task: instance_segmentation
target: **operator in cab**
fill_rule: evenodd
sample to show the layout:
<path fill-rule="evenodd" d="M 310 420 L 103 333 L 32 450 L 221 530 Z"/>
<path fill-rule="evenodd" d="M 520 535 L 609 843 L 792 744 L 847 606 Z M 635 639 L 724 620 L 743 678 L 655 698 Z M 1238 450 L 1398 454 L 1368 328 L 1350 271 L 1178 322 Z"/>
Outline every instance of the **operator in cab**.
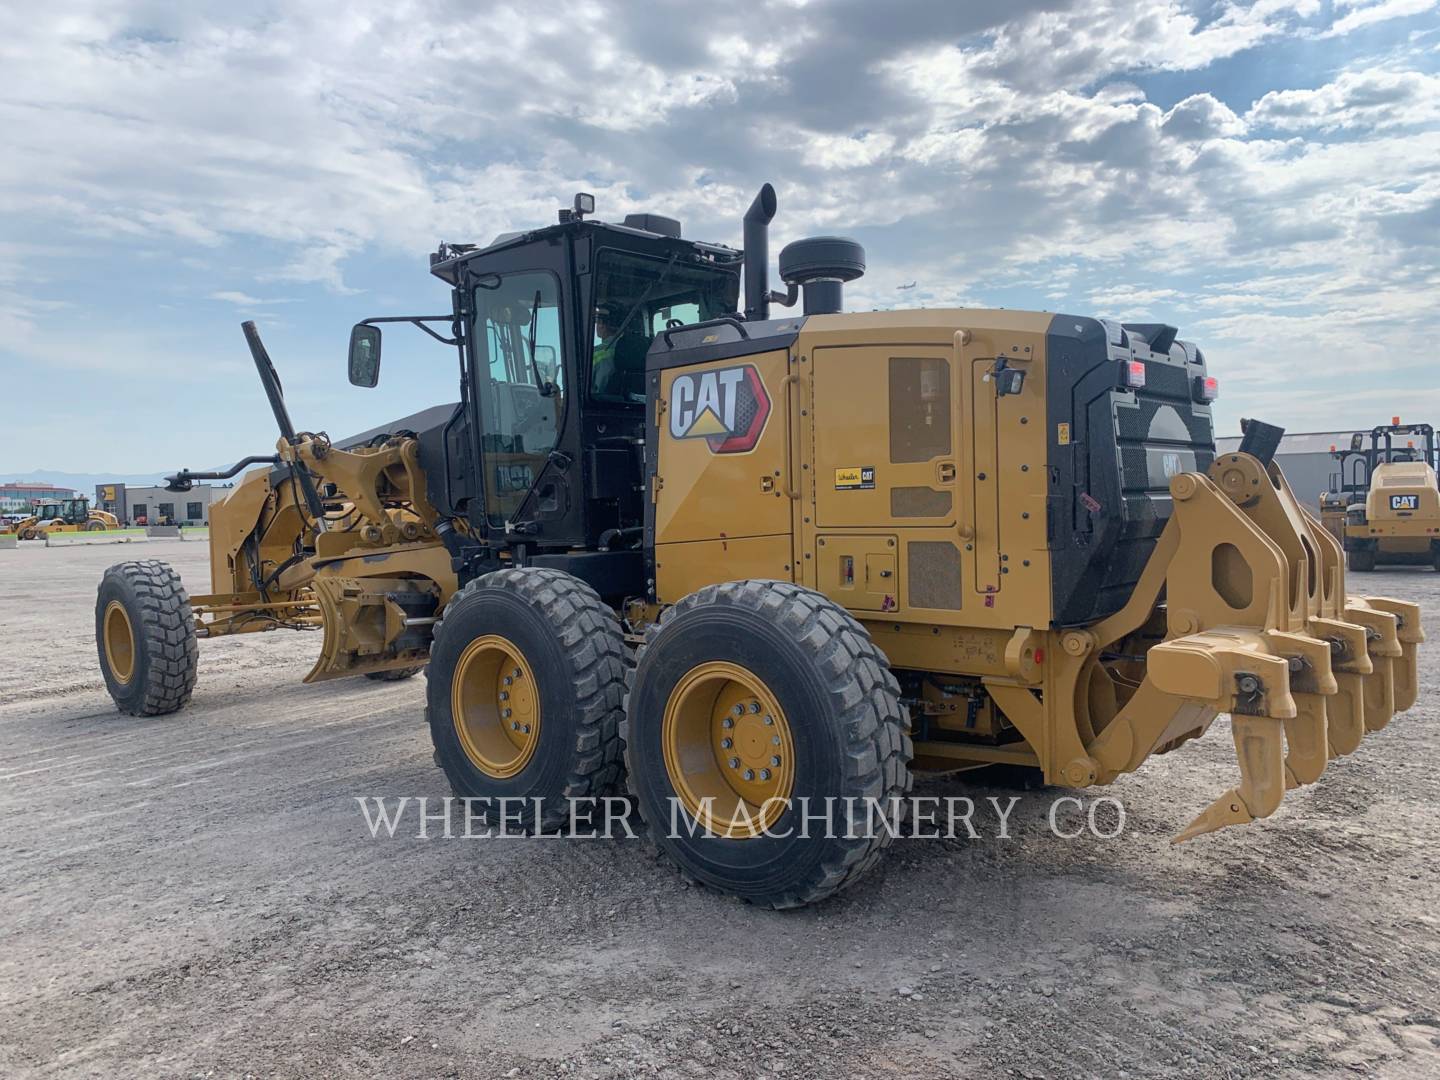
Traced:
<path fill-rule="evenodd" d="M 639 320 L 633 317 L 627 319 L 624 305 L 617 301 L 603 301 L 597 305 L 595 312 L 595 341 L 592 355 L 591 396 L 608 401 L 627 402 L 643 397 L 644 361 L 650 342 L 638 325 Z"/>

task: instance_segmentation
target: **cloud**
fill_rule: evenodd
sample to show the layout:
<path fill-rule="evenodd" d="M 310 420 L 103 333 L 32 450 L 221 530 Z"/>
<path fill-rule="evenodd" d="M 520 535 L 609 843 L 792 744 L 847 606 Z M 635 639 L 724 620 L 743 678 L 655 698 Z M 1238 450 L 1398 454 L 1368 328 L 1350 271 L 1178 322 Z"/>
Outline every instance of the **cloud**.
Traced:
<path fill-rule="evenodd" d="M 1204 340 L 1213 363 L 1263 353 L 1266 377 L 1243 375 L 1260 398 L 1340 347 L 1334 317 L 1376 328 L 1356 350 L 1378 364 L 1430 333 L 1422 297 L 1437 292 L 1436 224 L 1440 81 L 1384 24 L 1423 9 L 1403 1 L 1058 0 L 884 5 L 864 0 L 717 6 L 593 1 L 553 13 L 542 5 L 435 3 L 197 3 L 180 6 L 117 3 L 0 11 L 0 114 L 8 144 L 0 166 L 0 211 L 14 227 L 0 248 L 14 354 L 57 366 L 98 363 L 135 371 L 146 351 L 138 333 L 113 351 L 87 355 L 41 317 L 42 306 L 83 290 L 73 252 L 108 253 L 126 267 L 148 260 L 156 294 L 182 308 L 198 298 L 250 309 L 305 298 L 284 310 L 298 321 L 317 299 L 339 306 L 365 285 L 371 265 L 402 257 L 418 279 L 437 240 L 476 241 L 549 221 L 575 190 L 595 192 L 603 219 L 647 209 L 682 218 L 686 236 L 738 243 L 740 216 L 761 180 L 774 180 L 782 193 L 773 246 L 812 232 L 855 233 L 869 248 L 870 273 L 848 291 L 857 306 L 1008 303 L 1161 318 Z M 173 339 L 177 355 L 208 332 Z"/>
<path fill-rule="evenodd" d="M 230 303 L 242 307 L 253 307 L 296 302 L 291 298 L 281 298 L 263 299 L 252 296 L 242 291 L 224 290 L 210 293 L 208 298 L 214 300 Z"/>
<path fill-rule="evenodd" d="M 1239 136 L 1245 133 L 1246 125 L 1231 109 L 1207 92 L 1190 96 L 1179 102 L 1166 113 L 1161 128 L 1163 133 L 1177 139 L 1190 141 Z"/>
<path fill-rule="evenodd" d="M 1281 131 L 1317 130 L 1322 132 L 1359 128 L 1375 130 L 1433 124 L 1440 120 L 1440 76 L 1414 71 L 1372 70 L 1342 72 L 1334 81 L 1315 89 L 1270 91 L 1258 100 L 1245 117 L 1252 124 Z"/>
<path fill-rule="evenodd" d="M 1335 21 L 1327 32 L 1327 36 L 1340 36 L 1368 26 L 1393 19 L 1425 13 L 1436 7 L 1437 0 L 1334 0 L 1333 5 L 1336 10 L 1349 10 L 1346 14 Z"/>

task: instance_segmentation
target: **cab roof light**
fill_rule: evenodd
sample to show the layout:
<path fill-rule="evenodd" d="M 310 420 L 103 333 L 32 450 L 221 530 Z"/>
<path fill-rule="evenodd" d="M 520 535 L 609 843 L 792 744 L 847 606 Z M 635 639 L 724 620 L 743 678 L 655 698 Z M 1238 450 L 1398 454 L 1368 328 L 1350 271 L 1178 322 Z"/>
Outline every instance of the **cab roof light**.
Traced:
<path fill-rule="evenodd" d="M 1121 372 L 1122 386 L 1132 389 L 1140 389 L 1146 385 L 1146 366 L 1144 362 L 1139 360 L 1122 361 Z"/>
<path fill-rule="evenodd" d="M 1212 376 L 1196 376 L 1194 380 L 1194 396 L 1197 401 L 1206 403 L 1215 401 L 1218 397 L 1219 392 L 1218 379 Z"/>

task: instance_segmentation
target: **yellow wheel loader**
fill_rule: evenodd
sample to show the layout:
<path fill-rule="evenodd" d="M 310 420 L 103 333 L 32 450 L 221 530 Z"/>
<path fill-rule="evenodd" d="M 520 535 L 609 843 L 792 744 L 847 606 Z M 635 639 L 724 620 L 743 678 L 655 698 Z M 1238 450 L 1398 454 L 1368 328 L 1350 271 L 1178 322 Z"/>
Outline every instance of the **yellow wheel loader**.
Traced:
<path fill-rule="evenodd" d="M 1356 432 L 1348 449 L 1333 451 L 1340 463 L 1338 474 L 1332 476 L 1331 490 L 1322 497 L 1322 515 L 1328 527 L 1342 540 L 1350 570 L 1371 572 L 1377 564 L 1421 564 L 1440 570 L 1440 486 L 1437 482 L 1435 436 L 1430 424 L 1402 425 L 1397 416 L 1391 425 L 1377 426 L 1367 435 Z"/>
<path fill-rule="evenodd" d="M 36 539 L 34 529 L 39 519 L 33 512 L 23 517 L 17 517 L 0 527 L 0 534 L 16 534 L 20 540 Z"/>
<path fill-rule="evenodd" d="M 1106 785 L 1230 717 L 1239 776 L 1177 839 L 1264 817 L 1415 700 L 1420 613 L 1413 603 L 1347 594 L 1340 546 L 1297 500 L 1273 460 L 1279 429 L 1248 421 L 1242 451 L 1216 456 L 1205 356 L 1169 326 L 999 309 L 843 312 L 842 287 L 865 271 L 860 245 L 834 236 L 792 242 L 778 256 L 784 290 L 769 290 L 767 236 L 776 195 L 766 184 L 744 218 L 744 251 L 684 238 L 678 221 L 648 213 L 605 224 L 583 194 L 554 223 L 479 246 L 440 245 L 430 271 L 451 288 L 448 314 L 367 319 L 350 333 L 350 382 L 377 385 L 383 323 L 411 323 L 459 353 L 459 399 L 344 440 L 295 429 L 254 324 L 243 327 L 281 432 L 275 451 L 214 474 L 176 473 L 171 490 L 253 469 L 211 511 L 212 592 L 192 598 L 162 562 L 125 562 L 106 573 L 95 608 L 101 666 L 117 706 L 140 716 L 178 710 L 195 685 L 196 638 L 289 628 L 321 630 L 320 658 L 306 680 L 427 671 L 427 716 L 438 764 L 476 817 L 542 831 L 565 824 L 573 800 L 628 790 L 660 848 L 692 879 L 759 904 L 785 908 L 824 899 L 865 873 L 893 834 L 866 824 L 910 790 L 912 771 L 1020 766 L 1064 786 Z"/>
<path fill-rule="evenodd" d="M 21 539 L 43 539 L 53 533 L 102 531 L 119 527 L 118 518 L 109 511 L 89 509 L 88 498 L 81 497 L 40 504 L 33 519 L 18 529 Z"/>

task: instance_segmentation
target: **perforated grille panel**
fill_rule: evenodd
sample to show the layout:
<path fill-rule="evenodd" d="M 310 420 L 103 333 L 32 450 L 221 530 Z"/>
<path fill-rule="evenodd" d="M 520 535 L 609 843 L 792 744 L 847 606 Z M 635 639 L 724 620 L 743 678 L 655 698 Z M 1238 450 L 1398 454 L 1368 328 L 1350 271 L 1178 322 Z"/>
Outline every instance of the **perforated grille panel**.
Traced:
<path fill-rule="evenodd" d="M 948 491 L 939 491 L 926 487 L 896 487 L 891 490 L 891 516 L 898 518 L 923 517 L 927 518 L 942 517 L 949 514 L 952 506 L 952 493 Z"/>
<path fill-rule="evenodd" d="M 957 610 L 961 607 L 961 563 L 959 550 L 954 543 L 946 541 L 911 542 L 907 548 L 908 603 L 910 607 Z"/>
<path fill-rule="evenodd" d="M 890 460 L 895 463 L 921 462 L 950 455 L 951 449 L 950 365 L 944 358 L 892 357 L 889 362 L 889 402 Z"/>

